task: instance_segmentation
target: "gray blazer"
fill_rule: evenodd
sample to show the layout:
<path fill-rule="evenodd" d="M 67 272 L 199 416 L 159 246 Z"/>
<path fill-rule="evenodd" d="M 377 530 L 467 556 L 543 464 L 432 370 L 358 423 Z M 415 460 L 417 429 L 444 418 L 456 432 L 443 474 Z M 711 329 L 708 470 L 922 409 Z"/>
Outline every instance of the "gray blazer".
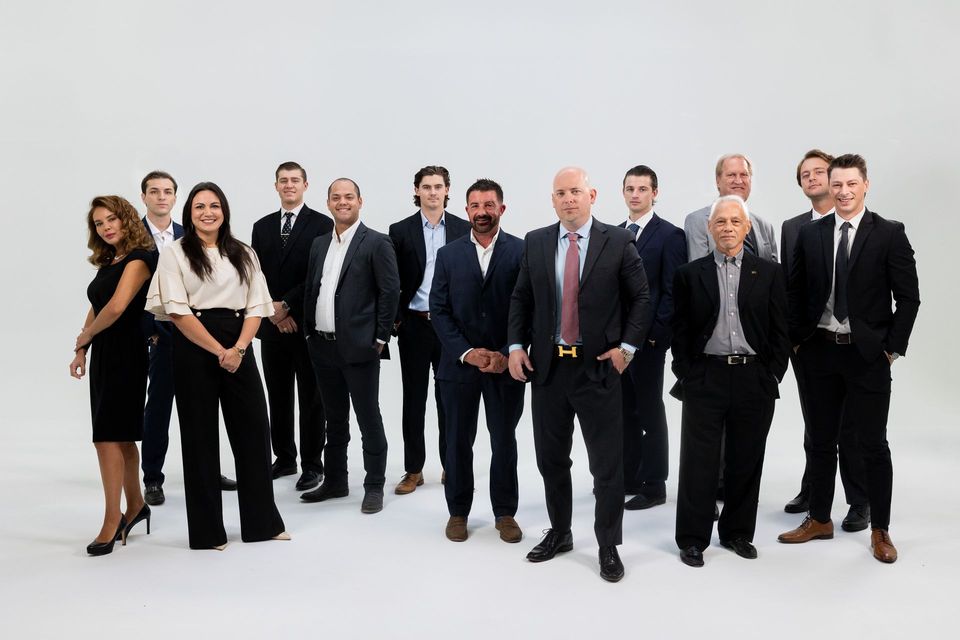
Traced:
<path fill-rule="evenodd" d="M 712 236 L 708 233 L 707 226 L 710 210 L 710 205 L 688 214 L 684 223 L 684 228 L 688 249 L 688 262 L 710 255 L 715 246 Z M 759 258 L 775 262 L 778 261 L 777 245 L 773 226 L 762 218 L 750 212 L 752 231 Z"/>

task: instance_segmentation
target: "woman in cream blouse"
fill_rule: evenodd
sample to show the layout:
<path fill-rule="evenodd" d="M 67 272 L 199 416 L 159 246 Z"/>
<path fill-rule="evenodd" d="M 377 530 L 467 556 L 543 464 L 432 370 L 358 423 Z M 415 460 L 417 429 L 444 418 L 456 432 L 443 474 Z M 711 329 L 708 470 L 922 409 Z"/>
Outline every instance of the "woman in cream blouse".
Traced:
<path fill-rule="evenodd" d="M 221 189 L 212 182 L 202 182 L 191 190 L 183 210 L 184 237 L 163 249 L 147 298 L 146 309 L 161 319 L 171 319 L 177 329 L 174 333 L 173 363 L 177 409 L 179 418 L 190 548 L 199 549 L 224 549 L 227 539 L 223 523 L 219 457 L 219 409 L 223 412 L 225 427 L 235 459 L 242 540 L 246 542 L 289 538 L 274 501 L 270 460 L 269 426 L 264 391 L 253 352 L 249 347 L 263 317 L 273 314 L 272 301 L 254 251 L 231 236 L 229 204 Z"/>

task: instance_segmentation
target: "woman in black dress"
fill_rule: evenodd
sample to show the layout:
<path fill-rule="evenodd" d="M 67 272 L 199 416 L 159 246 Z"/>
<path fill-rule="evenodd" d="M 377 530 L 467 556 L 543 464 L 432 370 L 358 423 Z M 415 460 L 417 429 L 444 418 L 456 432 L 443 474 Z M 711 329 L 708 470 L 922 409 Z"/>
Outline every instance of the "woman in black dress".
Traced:
<path fill-rule="evenodd" d="M 165 247 L 148 293 L 147 310 L 174 323 L 173 362 L 176 401 L 180 427 L 189 538 L 192 549 L 223 549 L 227 543 L 222 514 L 219 457 L 219 414 L 221 410 L 235 460 L 242 541 L 249 542 L 276 539 L 289 539 L 274 501 L 267 408 L 262 382 L 250 344 L 263 317 L 273 314 L 272 298 L 254 252 L 231 235 L 229 204 L 217 184 L 206 182 L 193 187 L 183 209 L 184 237 Z"/>
<path fill-rule="evenodd" d="M 144 401 L 146 392 L 148 357 L 141 321 L 148 284 L 156 263 L 152 241 L 133 206 L 124 198 L 117 196 L 99 196 L 93 199 L 87 218 L 89 232 L 88 247 L 93 251 L 89 261 L 99 269 L 87 292 L 91 305 L 82 330 L 75 343 L 75 356 L 70 365 L 70 374 L 79 380 L 86 372 L 86 352 L 92 348 L 90 367 L 90 392 L 94 442 L 97 452 L 105 500 L 105 510 L 102 529 L 86 550 L 91 556 L 111 553 L 117 537 L 126 542 L 126 533 L 139 521 L 146 520 L 149 529 L 150 509 L 144 503 L 139 480 L 139 454 L 135 441 L 142 439 Z M 126 513 L 121 512 L 121 492 L 125 495 Z"/>

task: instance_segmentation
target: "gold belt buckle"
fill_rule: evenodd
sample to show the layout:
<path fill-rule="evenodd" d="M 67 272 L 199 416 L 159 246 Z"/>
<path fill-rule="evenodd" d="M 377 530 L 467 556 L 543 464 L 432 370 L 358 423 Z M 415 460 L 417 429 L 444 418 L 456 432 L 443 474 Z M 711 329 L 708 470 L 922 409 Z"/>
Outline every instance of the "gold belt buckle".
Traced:
<path fill-rule="evenodd" d="M 577 346 L 567 346 L 565 349 L 565 345 L 557 345 L 558 353 L 557 351 L 559 357 L 569 357 L 578 358 Z"/>

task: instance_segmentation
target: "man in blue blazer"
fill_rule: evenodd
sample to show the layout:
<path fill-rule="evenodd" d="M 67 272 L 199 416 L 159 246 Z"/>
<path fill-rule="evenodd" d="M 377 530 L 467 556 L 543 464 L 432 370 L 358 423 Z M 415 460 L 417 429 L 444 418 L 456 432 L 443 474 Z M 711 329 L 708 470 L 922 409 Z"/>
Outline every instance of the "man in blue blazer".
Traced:
<path fill-rule="evenodd" d="M 623 507 L 629 510 L 646 509 L 666 503 L 665 483 L 668 475 L 668 436 L 663 394 L 665 355 L 671 344 L 670 320 L 673 312 L 672 286 L 675 270 L 687 262 L 687 247 L 684 232 L 655 213 L 653 209 L 658 192 L 658 177 L 649 166 L 639 165 L 626 172 L 623 184 L 623 196 L 629 211 L 627 220 L 620 225 L 632 232 L 648 281 L 652 316 L 649 335 L 622 377 L 624 422 L 624 481 L 626 494 L 635 494 Z"/>
<path fill-rule="evenodd" d="M 169 442 L 168 431 L 174 396 L 174 388 L 172 366 L 172 339 L 170 322 L 155 320 L 153 314 L 143 312 L 143 331 L 148 340 L 149 354 L 149 380 L 148 395 L 144 413 L 144 434 L 141 447 L 141 459 L 146 503 L 153 506 L 162 505 L 165 499 L 162 487 L 165 477 L 162 470 Z M 141 182 L 141 198 L 147 211 L 143 223 L 154 240 L 157 253 L 183 235 L 183 227 L 172 219 L 171 213 L 176 201 L 177 183 L 171 175 L 162 171 L 150 171 Z"/>
<path fill-rule="evenodd" d="M 524 384 L 512 379 L 507 369 L 508 347 L 507 336 L 509 301 L 519 273 L 524 242 L 500 229 L 499 221 L 505 210 L 502 188 L 493 180 L 479 179 L 466 191 L 467 213 L 473 231 L 439 249 L 430 295 L 431 320 L 442 347 L 436 379 L 446 418 L 446 474 L 445 493 L 450 516 L 446 528 L 446 538 L 459 543 L 467 538 L 467 519 L 470 513 L 474 494 L 473 447 L 476 436 L 480 400 L 482 395 L 491 444 L 490 493 L 496 527 L 503 541 L 513 543 L 521 541 L 522 533 L 514 518 L 518 505 L 517 450 L 515 431 L 523 410 Z"/>

